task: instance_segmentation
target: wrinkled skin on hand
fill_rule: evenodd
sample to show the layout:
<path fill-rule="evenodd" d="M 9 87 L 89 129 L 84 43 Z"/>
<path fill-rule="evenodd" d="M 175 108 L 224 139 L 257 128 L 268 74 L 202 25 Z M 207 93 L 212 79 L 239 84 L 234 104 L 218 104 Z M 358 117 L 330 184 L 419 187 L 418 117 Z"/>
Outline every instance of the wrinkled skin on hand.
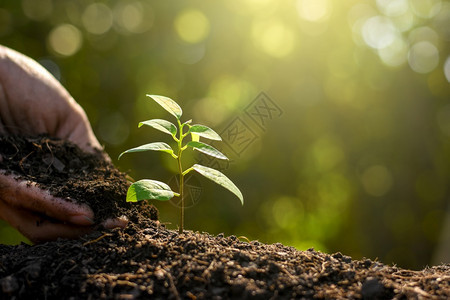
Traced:
<path fill-rule="evenodd" d="M 101 147 L 93 132 L 85 112 L 55 78 L 35 61 L 13 50 L 0 46 L 0 135 L 7 134 L 35 134 L 46 133 L 52 136 L 72 141 L 86 151 L 90 152 Z M 38 188 L 35 183 L 17 180 L 11 175 L 6 175 L 0 169 L 0 218 L 5 220 L 33 242 L 41 242 L 55 239 L 59 237 L 66 238 L 76 238 L 92 230 L 94 216 L 92 210 L 86 205 L 79 205 L 51 196 L 48 191 Z M 107 228 L 126 226 L 127 221 L 123 219 L 106 220 L 103 225 Z"/>

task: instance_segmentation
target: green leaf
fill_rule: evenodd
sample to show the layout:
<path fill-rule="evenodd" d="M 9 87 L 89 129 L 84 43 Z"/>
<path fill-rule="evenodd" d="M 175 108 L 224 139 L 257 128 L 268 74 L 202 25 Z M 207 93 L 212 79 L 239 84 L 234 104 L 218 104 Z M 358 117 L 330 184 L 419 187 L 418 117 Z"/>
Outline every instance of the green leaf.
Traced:
<path fill-rule="evenodd" d="M 222 173 L 221 172 L 211 168 L 196 164 L 192 166 L 192 170 L 193 169 L 205 177 L 213 181 L 218 184 L 227 189 L 231 192 L 238 197 L 241 202 L 242 206 L 244 203 L 244 201 L 242 193 L 240 191 L 232 181 Z"/>
<path fill-rule="evenodd" d="M 222 140 L 221 138 L 215 131 L 208 127 L 203 125 L 197 124 L 190 127 L 189 132 L 193 132 L 202 137 L 212 140 L 216 140 L 220 141 Z"/>
<path fill-rule="evenodd" d="M 174 116 L 179 120 L 181 118 L 182 114 L 182 110 L 180 106 L 173 100 L 167 97 L 156 95 L 151 95 L 147 94 L 146 96 L 147 96 L 151 98 L 167 111 Z"/>
<path fill-rule="evenodd" d="M 199 142 L 200 138 L 200 137 L 199 135 L 195 133 L 191 133 L 191 137 L 192 141 Z"/>
<path fill-rule="evenodd" d="M 168 121 L 161 119 L 151 119 L 153 120 L 149 120 L 141 122 L 140 122 L 138 126 L 139 128 L 144 125 L 149 126 L 165 133 L 175 136 L 177 132 L 177 130 L 176 126 L 172 123 Z"/>
<path fill-rule="evenodd" d="M 129 153 L 137 152 L 152 151 L 160 151 L 168 153 L 172 155 L 174 155 L 174 153 L 171 147 L 167 144 L 163 142 L 153 142 L 155 143 L 151 143 L 127 150 L 121 153 L 118 158 L 119 160 L 124 154 Z"/>
<path fill-rule="evenodd" d="M 228 160 L 228 158 L 223 154 L 219 151 L 213 147 L 207 144 L 201 142 L 195 141 L 191 141 L 186 144 L 186 145 L 190 147 L 194 148 L 194 149 L 206 154 L 219 159 Z"/>
<path fill-rule="evenodd" d="M 127 193 L 126 202 L 136 202 L 144 200 L 155 200 L 166 201 L 174 197 L 174 193 L 167 184 L 158 181 L 145 179 L 144 180 L 140 180 L 132 184 L 128 189 Z"/>

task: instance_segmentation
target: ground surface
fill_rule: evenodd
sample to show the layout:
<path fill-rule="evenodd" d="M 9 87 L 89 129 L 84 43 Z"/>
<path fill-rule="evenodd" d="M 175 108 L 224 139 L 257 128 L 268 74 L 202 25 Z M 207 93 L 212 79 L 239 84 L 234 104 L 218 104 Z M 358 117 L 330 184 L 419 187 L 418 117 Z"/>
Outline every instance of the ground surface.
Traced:
<path fill-rule="evenodd" d="M 302 252 L 280 244 L 268 245 L 253 241 L 249 243 L 233 236 L 225 237 L 187 231 L 183 234 L 166 229 L 157 222 L 140 220 L 139 225 L 131 223 L 126 229 L 92 233 L 79 240 L 71 241 L 62 240 L 38 245 L 0 246 L 0 299 L 133 299 L 137 298 L 172 299 L 291 299 L 305 298 L 332 299 L 344 298 L 355 299 L 450 299 L 450 265 L 445 265 L 420 271 L 411 271 L 385 265 L 369 260 L 356 261 L 339 253 L 329 255 L 311 250 Z"/>
<path fill-rule="evenodd" d="M 339 253 L 329 255 L 311 250 L 301 251 L 279 244 L 269 245 L 232 236 L 227 237 L 187 231 L 183 234 L 167 229 L 157 221 L 157 211 L 149 205 L 130 209 L 112 202 L 104 214 L 121 214 L 127 209 L 131 223 L 124 229 L 94 232 L 78 240 L 60 240 L 32 246 L 23 244 L 16 246 L 0 245 L 0 299 L 149 299 L 298 299 L 302 298 L 335 299 L 343 298 L 358 299 L 450 299 L 450 264 L 417 271 L 405 270 L 369 260 L 357 261 Z M 66 158 L 67 152 L 78 153 L 76 147 L 41 137 L 42 140 L 33 140 L 31 145 L 14 144 L 7 152 L 3 150 L 12 141 L 0 145 L 3 152 L 0 167 L 14 173 L 12 158 L 17 155 L 16 164 L 25 177 L 37 181 L 41 173 L 57 177 L 68 177 L 59 183 L 66 186 L 67 195 L 58 189 L 51 189 L 55 194 L 64 195 L 72 201 L 84 190 L 96 189 L 87 201 L 93 206 L 103 198 L 100 193 L 117 193 L 121 204 L 127 184 L 122 173 L 101 159 L 85 172 L 71 171 L 73 160 L 80 161 L 79 167 L 84 165 L 85 154 L 79 153 L 70 159 Z M 63 165 L 49 159 L 37 158 L 36 173 L 26 174 L 24 166 L 36 153 L 51 153 L 50 157 L 57 158 Z M 59 144 L 66 153 L 62 156 L 54 143 Z M 48 183 L 41 181 L 43 188 Z M 23 152 L 17 149 L 29 149 Z M 84 174 L 88 178 L 83 182 Z M 97 174 L 91 179 L 93 173 Z"/>

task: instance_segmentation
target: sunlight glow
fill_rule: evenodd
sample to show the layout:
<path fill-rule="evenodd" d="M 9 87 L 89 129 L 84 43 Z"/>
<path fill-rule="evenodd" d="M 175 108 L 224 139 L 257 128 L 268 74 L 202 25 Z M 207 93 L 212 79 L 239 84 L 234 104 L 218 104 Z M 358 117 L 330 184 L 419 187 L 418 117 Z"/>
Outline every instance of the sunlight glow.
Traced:
<path fill-rule="evenodd" d="M 83 24 L 87 31 L 93 34 L 100 35 L 106 33 L 111 27 L 113 23 L 113 18 L 112 13 L 109 7 L 102 3 L 93 3 L 87 6 L 82 15 L 82 20 Z"/>
<path fill-rule="evenodd" d="M 278 226 L 279 227 L 285 229 L 295 227 L 298 221 L 303 218 L 304 214 L 302 203 L 295 198 L 283 196 L 275 200 L 272 207 L 272 213 L 273 219 Z"/>
<path fill-rule="evenodd" d="M 377 49 L 381 49 L 387 47 L 393 43 L 398 36 L 398 31 L 390 19 L 385 17 L 380 16 L 376 16 L 369 19 L 363 24 L 362 31 L 363 38 L 367 45 L 373 48 Z"/>
<path fill-rule="evenodd" d="M 441 9 L 442 5 L 441 0 L 410 0 L 409 3 L 412 10 L 417 16 L 424 18 L 431 18 L 437 14 Z"/>
<path fill-rule="evenodd" d="M 397 38 L 388 46 L 384 48 L 378 50 L 378 54 L 383 63 L 388 66 L 392 67 L 396 67 L 402 65 L 406 62 L 408 50 L 409 50 L 408 45 L 402 38 Z"/>
<path fill-rule="evenodd" d="M 258 22 L 254 24 L 252 34 L 253 32 L 253 39 L 258 48 L 260 48 L 265 52 L 270 55 L 274 57 L 280 58 L 286 56 L 292 52 L 294 45 L 294 35 L 291 29 L 287 27 L 281 22 L 277 20 L 266 22 Z"/>
<path fill-rule="evenodd" d="M 434 30 L 427 26 L 423 26 L 423 27 L 416 28 L 410 32 L 408 36 L 409 42 L 411 45 L 415 43 L 423 41 L 427 41 L 431 43 L 432 44 L 437 45 L 440 41 L 438 34 Z"/>
<path fill-rule="evenodd" d="M 390 18 L 399 31 L 404 32 L 410 30 L 414 25 L 414 23 L 416 18 L 413 13 L 409 10 L 407 10 L 404 14 L 397 16 L 390 17 Z"/>
<path fill-rule="evenodd" d="M 268 8 L 266 7 L 270 5 L 274 2 L 271 0 L 246 0 L 244 1 L 240 1 L 246 6 L 249 8 L 255 10 L 264 9 Z"/>
<path fill-rule="evenodd" d="M 450 2 L 444 2 L 442 5 L 440 12 L 433 18 L 434 27 L 439 34 L 441 39 L 445 41 L 450 41 Z"/>
<path fill-rule="evenodd" d="M 212 126 L 217 125 L 224 121 L 229 115 L 225 105 L 221 101 L 214 97 L 204 97 L 206 98 L 199 99 L 196 103 L 194 113 L 197 118 L 201 116 L 203 119 L 205 124 L 208 124 Z"/>
<path fill-rule="evenodd" d="M 53 9 L 53 5 L 51 0 L 22 0 L 22 8 L 25 15 L 29 18 L 33 20 L 40 21 L 42 21 L 51 16 Z"/>
<path fill-rule="evenodd" d="M 408 61 L 410 66 L 415 72 L 420 73 L 426 73 L 430 72 L 435 69 L 439 62 L 439 54 L 437 48 L 431 43 L 427 41 L 423 41 L 415 44 L 411 47 L 408 56 Z"/>
<path fill-rule="evenodd" d="M 184 41 L 190 43 L 197 43 L 202 41 L 209 35 L 210 27 L 210 23 L 208 19 L 201 11 L 193 9 L 188 9 L 181 12 L 176 18 L 174 22 L 175 29 L 179 37 Z"/>
<path fill-rule="evenodd" d="M 365 41 L 363 39 L 362 35 L 361 30 L 366 20 L 370 18 L 378 15 L 378 12 L 370 5 L 363 3 L 357 3 L 359 4 L 353 5 L 347 14 L 347 20 L 352 30 L 352 34 L 353 40 L 356 44 L 361 46 L 366 45 Z"/>
<path fill-rule="evenodd" d="M 384 15 L 389 16 L 398 16 L 404 14 L 408 9 L 408 1 L 406 0 L 376 0 L 377 5 L 379 9 Z"/>
<path fill-rule="evenodd" d="M 450 81 L 450 56 L 448 56 L 444 64 L 444 73 L 446 78 L 449 83 Z"/>
<path fill-rule="evenodd" d="M 64 56 L 70 56 L 74 54 L 81 48 L 82 42 L 82 35 L 80 31 L 74 26 L 69 24 L 62 24 L 50 31 L 48 38 L 48 46 L 57 54 Z"/>
<path fill-rule="evenodd" d="M 141 33 L 146 31 L 152 26 L 153 22 L 153 11 L 151 11 L 149 7 L 144 7 L 144 4 L 139 1 L 125 1 L 120 3 L 115 7 L 113 12 L 114 16 L 115 25 L 119 27 L 122 32 L 131 33 Z"/>
<path fill-rule="evenodd" d="M 297 9 L 300 16 L 305 20 L 313 22 L 320 22 L 324 21 L 328 19 L 331 13 L 331 2 L 328 0 L 297 0 Z"/>

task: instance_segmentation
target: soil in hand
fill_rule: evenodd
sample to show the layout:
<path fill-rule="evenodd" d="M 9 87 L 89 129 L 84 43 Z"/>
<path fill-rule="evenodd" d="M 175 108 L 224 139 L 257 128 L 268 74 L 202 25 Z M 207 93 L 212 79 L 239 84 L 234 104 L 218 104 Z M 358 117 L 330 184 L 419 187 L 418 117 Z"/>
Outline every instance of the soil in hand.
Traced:
<path fill-rule="evenodd" d="M 110 217 L 116 217 L 127 214 L 131 205 L 125 201 L 127 189 L 129 185 L 123 173 L 116 169 L 104 152 L 88 153 L 84 152 L 76 145 L 70 142 L 57 139 L 45 135 L 35 136 L 20 136 L 11 135 L 7 136 L 0 136 L 0 169 L 18 179 L 37 183 L 40 188 L 50 191 L 52 195 L 71 201 L 88 204 L 94 212 L 96 224 Z"/>

